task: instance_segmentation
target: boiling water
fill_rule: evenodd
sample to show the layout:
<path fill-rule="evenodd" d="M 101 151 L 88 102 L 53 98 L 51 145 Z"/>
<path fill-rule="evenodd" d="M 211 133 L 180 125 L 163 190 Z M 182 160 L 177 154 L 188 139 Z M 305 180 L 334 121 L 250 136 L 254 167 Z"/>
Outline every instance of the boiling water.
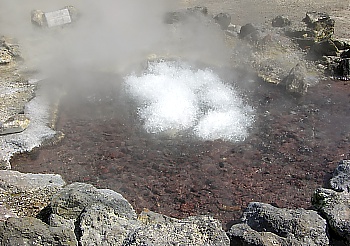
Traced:
<path fill-rule="evenodd" d="M 253 108 L 245 104 L 233 87 L 221 80 L 219 76 L 209 69 L 194 69 L 188 64 L 175 61 L 150 62 L 147 70 L 141 75 L 137 75 L 133 74 L 125 77 L 125 87 L 127 94 L 131 96 L 135 101 L 138 108 L 138 117 L 144 122 L 143 126 L 147 132 L 156 134 L 161 133 L 172 133 L 187 132 L 194 136 L 204 140 L 211 140 L 220 139 L 228 141 L 240 141 L 246 138 L 251 127 L 254 121 L 254 112 Z"/>

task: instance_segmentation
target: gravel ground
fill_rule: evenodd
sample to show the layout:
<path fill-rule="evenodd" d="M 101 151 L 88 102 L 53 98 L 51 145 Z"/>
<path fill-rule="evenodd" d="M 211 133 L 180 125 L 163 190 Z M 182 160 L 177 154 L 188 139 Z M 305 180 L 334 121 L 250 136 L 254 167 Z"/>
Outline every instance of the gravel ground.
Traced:
<path fill-rule="evenodd" d="M 187 7 L 196 6 L 207 6 L 211 13 L 216 14 L 222 12 L 226 12 L 232 15 L 232 23 L 234 24 L 243 25 L 249 23 L 260 23 L 269 22 L 278 15 L 284 15 L 289 17 L 293 21 L 300 21 L 305 15 L 306 11 L 311 11 L 326 12 L 336 20 L 335 31 L 336 29 L 335 36 L 340 38 L 349 38 L 350 36 L 349 24 L 350 20 L 350 5 L 349 1 L 335 0 L 293 0 L 289 1 L 279 0 L 238 0 L 234 1 L 228 0 L 221 1 L 201 0 L 182 0 L 182 4 Z"/>

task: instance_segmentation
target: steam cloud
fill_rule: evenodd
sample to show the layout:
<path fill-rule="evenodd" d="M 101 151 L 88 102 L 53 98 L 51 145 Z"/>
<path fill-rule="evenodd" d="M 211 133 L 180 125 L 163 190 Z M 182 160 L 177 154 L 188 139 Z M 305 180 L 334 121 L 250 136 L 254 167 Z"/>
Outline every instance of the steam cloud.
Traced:
<path fill-rule="evenodd" d="M 103 87 L 103 82 L 90 77 L 85 71 L 106 71 L 118 74 L 130 74 L 135 67 L 151 55 L 167 58 L 180 57 L 184 60 L 201 62 L 217 66 L 229 63 L 231 53 L 226 46 L 223 33 L 216 24 L 203 17 L 188 18 L 185 22 L 168 25 L 164 23 L 164 16 L 167 12 L 180 9 L 179 1 L 149 0 L 90 0 L 78 1 L 54 0 L 50 1 L 44 0 L 12 1 L 1 1 L 0 12 L 0 34 L 17 38 L 20 42 L 27 65 L 39 70 L 42 77 L 51 77 L 64 82 L 69 90 L 89 84 Z M 251 108 L 243 104 L 232 87 L 225 85 L 212 70 L 194 70 L 182 64 L 164 62 L 151 65 L 144 75 L 139 77 L 132 75 L 126 77 L 126 83 L 129 87 L 128 91 L 139 103 L 139 116 L 145 123 L 145 128 L 150 132 L 161 132 L 171 130 L 191 130 L 195 136 L 205 139 L 214 139 L 221 138 L 232 141 L 244 139 L 253 120 Z M 68 5 L 73 5 L 80 12 L 80 18 L 74 23 L 63 28 L 42 29 L 33 27 L 30 20 L 30 10 L 37 9 L 47 12 L 58 10 Z"/>
<path fill-rule="evenodd" d="M 140 76 L 132 75 L 125 77 L 126 88 L 127 92 L 136 100 L 139 106 L 138 111 L 139 116 L 144 122 L 144 126 L 147 131 L 151 133 L 171 132 L 172 133 L 184 130 L 189 130 L 196 136 L 202 139 L 207 140 L 223 139 L 229 141 L 236 141 L 243 140 L 248 134 L 248 130 L 251 126 L 254 120 L 252 108 L 244 104 L 233 88 L 226 84 L 212 71 L 208 69 L 204 70 L 194 69 L 184 63 L 165 61 L 150 63 L 146 72 Z"/>

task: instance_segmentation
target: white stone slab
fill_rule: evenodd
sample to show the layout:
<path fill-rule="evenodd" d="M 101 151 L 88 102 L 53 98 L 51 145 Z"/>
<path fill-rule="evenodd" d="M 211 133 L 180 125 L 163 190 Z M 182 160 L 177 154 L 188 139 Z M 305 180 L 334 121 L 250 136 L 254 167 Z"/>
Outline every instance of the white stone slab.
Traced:
<path fill-rule="evenodd" d="M 56 11 L 52 12 L 49 12 L 45 13 L 45 16 L 47 21 L 48 27 L 53 27 L 62 25 L 67 24 L 72 22 L 68 9 L 63 9 L 61 10 Z"/>

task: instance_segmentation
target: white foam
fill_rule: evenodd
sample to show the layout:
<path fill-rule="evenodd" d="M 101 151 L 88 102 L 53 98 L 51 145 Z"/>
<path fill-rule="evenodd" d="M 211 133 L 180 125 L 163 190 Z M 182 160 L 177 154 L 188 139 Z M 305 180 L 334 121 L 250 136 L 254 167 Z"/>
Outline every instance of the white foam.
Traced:
<path fill-rule="evenodd" d="M 231 141 L 239 141 L 245 139 L 248 134 L 248 130 L 252 125 L 254 120 L 253 109 L 249 106 L 244 104 L 242 100 L 232 86 L 226 84 L 211 70 L 194 69 L 184 63 L 166 61 L 150 63 L 147 69 L 141 76 L 131 75 L 125 77 L 125 84 L 127 93 L 135 100 L 138 106 L 138 114 L 144 123 L 145 130 L 150 133 L 159 133 L 169 131 L 177 131 L 188 130 L 198 137 L 205 140 L 210 140 L 221 139 Z"/>

